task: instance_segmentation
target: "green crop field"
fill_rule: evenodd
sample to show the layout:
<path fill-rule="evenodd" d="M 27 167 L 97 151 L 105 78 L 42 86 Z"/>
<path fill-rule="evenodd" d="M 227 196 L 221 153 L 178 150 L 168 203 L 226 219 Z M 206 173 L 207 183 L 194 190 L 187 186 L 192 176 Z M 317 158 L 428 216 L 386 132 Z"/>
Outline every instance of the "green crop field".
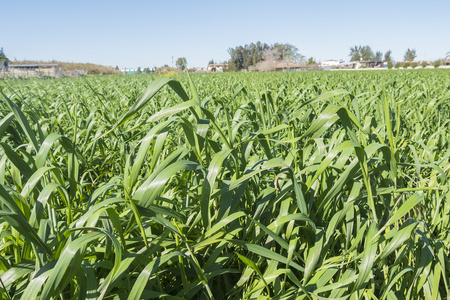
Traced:
<path fill-rule="evenodd" d="M 77 79 L 0 80 L 0 294 L 2 299 L 391 299 L 450 299 L 450 188 L 450 70 L 395 70 L 383 71 L 210 74 L 178 75 L 174 79 L 138 76 L 89 77 Z"/>

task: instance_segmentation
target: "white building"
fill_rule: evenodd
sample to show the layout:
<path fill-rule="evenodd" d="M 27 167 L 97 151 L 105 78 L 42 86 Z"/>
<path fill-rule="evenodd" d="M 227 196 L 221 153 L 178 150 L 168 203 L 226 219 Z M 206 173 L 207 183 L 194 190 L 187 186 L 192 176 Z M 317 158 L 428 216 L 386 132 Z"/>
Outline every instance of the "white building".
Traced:
<path fill-rule="evenodd" d="M 321 67 L 334 67 L 338 66 L 342 63 L 344 62 L 341 60 L 336 60 L 330 59 L 332 60 L 326 60 L 321 62 Z"/>
<path fill-rule="evenodd" d="M 210 72 L 222 72 L 226 69 L 228 64 L 224 63 L 226 64 L 209 64 L 207 67 L 207 71 Z"/>

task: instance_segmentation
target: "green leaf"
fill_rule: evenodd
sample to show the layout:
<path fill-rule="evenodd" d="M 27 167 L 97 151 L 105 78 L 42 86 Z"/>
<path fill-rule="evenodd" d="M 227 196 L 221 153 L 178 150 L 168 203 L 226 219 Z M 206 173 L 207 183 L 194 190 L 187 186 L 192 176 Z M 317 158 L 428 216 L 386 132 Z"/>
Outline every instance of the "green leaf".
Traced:
<path fill-rule="evenodd" d="M 8 107 L 15 116 L 17 121 L 20 125 L 32 144 L 33 148 L 37 152 L 39 148 L 38 142 L 34 132 L 32 130 L 25 116 L 19 107 L 2 92 L 0 91 L 4 98 Z"/>
<path fill-rule="evenodd" d="M 316 231 L 315 242 L 314 246 L 309 249 L 307 258 L 306 259 L 304 277 L 304 282 L 308 282 L 308 280 L 311 275 L 315 269 L 316 265 L 319 260 L 320 259 L 324 241 L 325 237 L 324 231 L 318 228 Z"/>

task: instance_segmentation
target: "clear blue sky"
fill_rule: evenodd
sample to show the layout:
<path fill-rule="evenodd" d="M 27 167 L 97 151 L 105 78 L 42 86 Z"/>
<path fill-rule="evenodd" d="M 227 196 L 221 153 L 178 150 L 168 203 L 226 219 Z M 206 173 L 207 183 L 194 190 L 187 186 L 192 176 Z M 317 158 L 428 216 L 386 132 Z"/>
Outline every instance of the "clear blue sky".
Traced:
<path fill-rule="evenodd" d="M 379 50 L 384 52 L 391 48 L 395 60 L 402 60 L 406 48 L 416 48 L 419 60 L 433 60 L 444 57 L 450 49 L 450 0 L 432 1 L 386 1 L 338 0 L 328 1 L 289 1 L 285 0 L 271 1 L 169 1 L 63 0 L 9 0 L 2 2 L 0 16 L 0 45 L 10 59 L 50 60 L 54 59 L 69 62 L 88 62 L 121 67 L 147 67 L 172 65 L 172 57 L 186 57 L 189 66 L 206 66 L 210 59 L 221 61 L 229 59 L 227 48 L 259 41 L 271 44 L 277 42 L 294 44 L 300 53 L 317 60 L 336 59 L 348 60 L 349 48 L 356 45 L 369 45 L 375 51 Z"/>

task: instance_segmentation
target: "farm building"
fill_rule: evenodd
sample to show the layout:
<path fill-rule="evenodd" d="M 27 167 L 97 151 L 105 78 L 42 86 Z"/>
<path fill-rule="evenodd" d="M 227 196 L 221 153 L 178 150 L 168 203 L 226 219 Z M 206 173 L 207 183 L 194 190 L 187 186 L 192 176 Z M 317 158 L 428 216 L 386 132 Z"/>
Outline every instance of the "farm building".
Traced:
<path fill-rule="evenodd" d="M 351 69 L 370 68 L 380 68 L 385 67 L 384 62 L 376 61 L 351 61 L 349 62 L 343 62 L 336 66 L 331 67 L 334 69 Z"/>
<path fill-rule="evenodd" d="M 360 67 L 372 68 L 376 67 L 377 68 L 383 67 L 383 62 L 379 61 L 360 61 Z"/>
<path fill-rule="evenodd" d="M 207 67 L 207 72 L 224 72 L 226 69 L 228 65 L 229 64 L 223 63 L 225 64 L 209 64 Z"/>
<path fill-rule="evenodd" d="M 294 63 L 290 62 L 279 62 L 275 64 L 275 71 L 302 71 L 309 70 L 313 69 L 313 66 L 308 66 Z"/>
<path fill-rule="evenodd" d="M 336 67 L 340 65 L 343 61 L 339 60 L 329 59 L 331 60 L 326 60 L 321 62 L 321 66 L 324 67 Z"/>
<path fill-rule="evenodd" d="M 78 77 L 89 74 L 84 70 L 64 70 L 57 64 L 9 64 L 8 68 L 2 70 L 0 65 L 0 76 L 15 77 L 35 77 L 39 76 L 62 77 Z"/>
<path fill-rule="evenodd" d="M 10 64 L 9 67 L 9 73 L 10 73 L 14 76 L 38 76 L 40 75 L 55 76 L 57 64 Z"/>

